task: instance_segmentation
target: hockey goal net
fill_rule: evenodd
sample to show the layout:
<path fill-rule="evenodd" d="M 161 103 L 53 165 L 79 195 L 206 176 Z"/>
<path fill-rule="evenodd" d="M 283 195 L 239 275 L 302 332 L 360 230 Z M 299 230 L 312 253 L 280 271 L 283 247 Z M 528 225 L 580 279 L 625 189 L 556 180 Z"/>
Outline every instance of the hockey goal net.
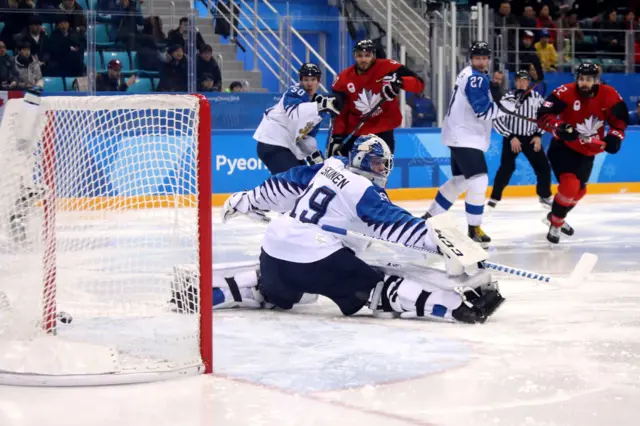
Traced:
<path fill-rule="evenodd" d="M 0 384 L 41 385 L 83 385 L 140 382 L 211 371 L 211 205 L 210 110 L 205 98 L 187 95 L 139 95 L 87 97 L 47 97 L 8 101 L 0 129 L 0 316 Z M 179 288 L 189 288 L 190 276 L 175 277 L 175 265 L 195 264 L 201 288 L 188 291 L 191 304 L 177 312 L 170 303 L 176 278 L 185 280 Z"/>

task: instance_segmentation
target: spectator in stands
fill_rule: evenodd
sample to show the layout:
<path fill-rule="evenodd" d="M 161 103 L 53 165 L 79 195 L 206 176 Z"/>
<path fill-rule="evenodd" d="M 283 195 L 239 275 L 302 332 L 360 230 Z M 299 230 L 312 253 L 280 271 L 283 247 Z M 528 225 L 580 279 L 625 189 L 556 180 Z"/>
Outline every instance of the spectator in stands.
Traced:
<path fill-rule="evenodd" d="M 15 36 L 21 32 L 28 24 L 29 15 L 25 9 L 33 9 L 33 2 L 20 2 L 17 0 L 7 0 L 0 21 L 4 22 L 5 25 L 0 33 L 0 40 L 4 42 L 5 46 L 10 50 L 15 50 L 16 47 Z"/>
<path fill-rule="evenodd" d="M 575 36 L 576 43 L 580 43 L 584 41 L 584 34 L 579 24 L 577 11 L 574 9 L 570 9 L 562 18 L 563 27 L 564 29 L 563 34 L 563 38 L 570 40 L 572 36 Z M 577 48 L 578 52 L 582 49 Z"/>
<path fill-rule="evenodd" d="M 60 2 L 60 0 L 38 0 L 37 3 L 37 9 L 58 9 Z"/>
<path fill-rule="evenodd" d="M 163 24 L 161 18 L 158 16 L 151 16 L 144 19 L 142 35 L 148 37 L 152 39 L 154 43 L 166 43 L 167 38 L 163 31 Z"/>
<path fill-rule="evenodd" d="M 242 83 L 238 81 L 233 81 L 227 90 L 227 92 L 244 92 L 244 88 Z"/>
<path fill-rule="evenodd" d="M 120 61 L 116 59 L 114 59 L 109 62 L 106 73 L 101 73 L 96 76 L 96 91 L 101 92 L 125 92 L 136 80 L 136 76 L 132 75 L 125 81 L 121 73 L 122 65 Z"/>
<path fill-rule="evenodd" d="M 175 44 L 168 47 L 169 61 L 163 64 L 160 73 L 160 80 L 156 91 L 165 92 L 186 92 L 188 89 L 188 69 L 187 58 L 182 47 L 182 46 Z"/>
<path fill-rule="evenodd" d="M 186 17 L 182 17 L 179 22 L 179 27 L 175 29 L 169 31 L 168 36 L 168 44 L 173 45 L 180 45 L 184 50 L 188 50 L 187 45 L 189 30 L 189 19 Z M 202 36 L 196 28 L 196 50 L 200 51 L 206 44 Z"/>
<path fill-rule="evenodd" d="M 115 12 L 119 9 L 119 0 L 98 0 L 97 5 L 98 12 L 102 14 L 106 14 L 109 15 Z"/>
<path fill-rule="evenodd" d="M 550 9 L 549 5 L 545 4 L 541 7 L 537 21 L 537 27 L 543 29 L 547 30 L 549 34 L 549 38 L 551 43 L 555 43 L 557 33 L 556 29 L 557 27 L 550 14 Z"/>
<path fill-rule="evenodd" d="M 144 25 L 143 32 L 137 38 L 137 53 L 135 66 L 139 69 L 147 71 L 159 72 L 162 64 L 161 56 L 158 51 L 158 43 L 164 43 L 166 39 L 162 29 L 162 23 L 159 17 L 155 16 L 144 19 Z"/>
<path fill-rule="evenodd" d="M 535 44 L 535 48 L 540 59 L 542 66 L 544 72 L 556 71 L 558 61 L 557 54 L 555 47 L 550 42 L 550 33 L 548 29 L 544 28 L 540 32 L 540 40 Z"/>
<path fill-rule="evenodd" d="M 111 16 L 110 40 L 123 44 L 127 49 L 131 50 L 135 48 L 136 44 L 136 37 L 138 33 L 137 25 L 143 25 L 144 23 L 141 11 L 136 0 L 119 0 L 118 8 Z"/>
<path fill-rule="evenodd" d="M 505 94 L 504 85 L 504 73 L 498 69 L 493 75 L 490 82 L 490 92 L 494 100 L 498 100 L 502 98 Z"/>
<path fill-rule="evenodd" d="M 86 31 L 86 17 L 84 13 L 84 9 L 74 0 L 62 0 L 59 6 L 59 9 L 65 12 L 69 15 L 69 23 L 71 28 L 75 29 L 75 31 L 83 33 Z"/>
<path fill-rule="evenodd" d="M 629 113 L 629 124 L 632 125 L 640 125 L 640 100 L 636 102 L 636 110 Z"/>
<path fill-rule="evenodd" d="M 18 47 L 18 55 L 15 56 L 15 65 L 18 75 L 18 88 L 23 89 L 31 89 L 42 90 L 44 83 L 42 78 L 42 74 L 39 62 L 31 54 L 29 42 L 23 42 Z"/>
<path fill-rule="evenodd" d="M 213 76 L 210 74 L 206 73 L 198 76 L 198 92 L 220 92 L 219 88 L 216 89 Z"/>
<path fill-rule="evenodd" d="M 17 44 L 28 42 L 31 47 L 31 55 L 35 57 L 41 64 L 41 66 L 45 64 L 49 61 L 49 55 L 47 51 L 49 44 L 49 38 L 42 27 L 42 20 L 36 15 L 30 17 L 29 22 L 29 26 L 24 29 L 19 35 L 15 37 Z"/>
<path fill-rule="evenodd" d="M 0 41 L 0 89 L 5 90 L 13 89 L 17 87 L 19 77 L 15 68 L 15 64 L 14 60 L 11 56 L 7 54 L 7 50 L 4 42 Z"/>
<path fill-rule="evenodd" d="M 511 5 L 510 0 L 501 0 L 498 11 L 495 15 L 495 27 L 504 26 L 518 26 L 518 21 L 516 17 L 511 13 Z"/>
<path fill-rule="evenodd" d="M 70 27 L 69 18 L 65 15 L 60 15 L 57 19 L 56 28 L 51 35 L 49 51 L 50 53 L 50 61 L 46 69 L 46 75 L 68 77 L 78 76 L 82 75 L 84 66 L 83 61 L 83 56 L 86 45 L 85 35 Z"/>
<path fill-rule="evenodd" d="M 532 29 L 537 27 L 537 23 L 536 14 L 535 10 L 532 5 L 528 5 L 524 7 L 523 14 L 520 19 L 520 25 L 526 29 Z"/>
<path fill-rule="evenodd" d="M 203 82 L 206 74 L 213 82 L 212 90 L 209 91 L 221 91 L 222 81 L 221 71 L 216 61 L 212 55 L 212 47 L 209 45 L 205 45 L 200 51 L 196 64 L 196 69 L 198 82 Z"/>
<path fill-rule="evenodd" d="M 542 68 L 542 65 L 535 46 L 534 45 L 534 34 L 531 30 L 526 30 L 522 38 L 522 43 L 520 47 L 520 54 L 519 58 L 520 68 L 523 69 L 524 64 L 531 64 L 535 67 L 537 75 L 544 79 L 544 72 Z M 526 69 L 527 65 L 524 69 Z"/>
<path fill-rule="evenodd" d="M 603 31 L 598 38 L 600 48 L 609 52 L 616 53 L 624 53 L 624 39 L 623 24 L 617 20 L 617 12 L 613 9 L 609 9 L 605 14 L 605 18 L 600 26 Z"/>
<path fill-rule="evenodd" d="M 410 124 L 411 127 L 432 127 L 434 122 L 437 121 L 437 116 L 433 102 L 429 99 L 425 97 L 424 92 L 414 94 L 407 103 L 411 107 L 412 113 L 412 120 Z"/>
<path fill-rule="evenodd" d="M 224 0 L 219 0 L 217 3 L 217 8 L 214 16 L 215 22 L 214 32 L 225 37 L 230 37 L 231 27 L 229 23 L 231 21 L 236 29 L 239 23 L 238 18 L 240 10 L 239 7 L 238 2 L 234 2 L 233 13 L 233 18 L 231 18 L 231 11 L 230 0 L 222 1 Z"/>
<path fill-rule="evenodd" d="M 543 97 L 547 96 L 546 95 L 546 84 L 543 80 L 543 74 L 539 74 L 536 68 L 533 64 L 529 64 L 529 68 L 528 68 L 531 78 L 531 86 L 536 88 L 532 89 L 536 91 Z M 525 65 L 524 69 L 527 69 Z"/>

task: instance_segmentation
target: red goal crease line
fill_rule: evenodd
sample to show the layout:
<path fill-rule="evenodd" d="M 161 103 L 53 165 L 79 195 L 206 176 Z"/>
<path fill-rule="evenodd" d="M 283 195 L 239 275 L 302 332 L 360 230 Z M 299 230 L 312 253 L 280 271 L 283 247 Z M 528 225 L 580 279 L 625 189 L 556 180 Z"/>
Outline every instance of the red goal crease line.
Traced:
<path fill-rule="evenodd" d="M 60 211 L 109 210 L 113 211 L 126 210 L 172 208 L 197 208 L 197 194 L 181 194 L 179 195 L 150 195 L 128 196 L 91 197 L 56 198 L 56 209 Z M 388 190 L 390 197 L 393 201 L 428 201 L 434 198 L 439 188 L 402 188 Z M 621 182 L 619 183 L 593 183 L 588 185 L 588 193 L 593 194 L 640 193 L 640 182 Z M 536 189 L 535 185 L 508 186 L 504 192 L 504 196 L 511 197 L 536 197 Z M 212 207 L 221 207 L 229 194 L 212 194 Z M 488 187 L 487 196 L 491 193 L 492 187 Z M 557 191 L 557 185 L 553 185 L 553 193 Z"/>

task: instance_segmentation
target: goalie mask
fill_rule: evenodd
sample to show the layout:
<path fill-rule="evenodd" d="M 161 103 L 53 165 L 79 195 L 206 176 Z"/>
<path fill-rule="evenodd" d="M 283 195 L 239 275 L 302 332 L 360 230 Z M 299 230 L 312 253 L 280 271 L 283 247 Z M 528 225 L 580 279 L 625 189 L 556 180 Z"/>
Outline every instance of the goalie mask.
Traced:
<path fill-rule="evenodd" d="M 349 155 L 349 170 L 355 173 L 363 176 L 380 186 L 384 188 L 386 185 L 388 177 L 393 167 L 393 155 L 385 141 L 379 137 L 371 134 L 371 135 L 362 136 L 357 139 Z"/>

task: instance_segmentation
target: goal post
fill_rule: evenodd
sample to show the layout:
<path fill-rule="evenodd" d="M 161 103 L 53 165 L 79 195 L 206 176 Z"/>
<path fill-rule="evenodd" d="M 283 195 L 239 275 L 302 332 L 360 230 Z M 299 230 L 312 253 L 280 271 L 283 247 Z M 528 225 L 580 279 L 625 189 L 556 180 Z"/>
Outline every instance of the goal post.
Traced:
<path fill-rule="evenodd" d="M 209 102 L 201 95 L 141 95 L 78 97 L 32 97 L 13 100 L 8 101 L 0 129 L 0 169 L 4 174 L 0 187 L 0 384 L 65 386 L 146 382 L 187 375 L 212 372 L 212 293 L 211 122 Z M 198 288 L 190 288 L 190 282 L 175 283 L 174 265 L 189 264 L 197 266 Z M 190 297 L 198 300 L 188 309 L 171 309 L 174 288 L 188 289 Z"/>

